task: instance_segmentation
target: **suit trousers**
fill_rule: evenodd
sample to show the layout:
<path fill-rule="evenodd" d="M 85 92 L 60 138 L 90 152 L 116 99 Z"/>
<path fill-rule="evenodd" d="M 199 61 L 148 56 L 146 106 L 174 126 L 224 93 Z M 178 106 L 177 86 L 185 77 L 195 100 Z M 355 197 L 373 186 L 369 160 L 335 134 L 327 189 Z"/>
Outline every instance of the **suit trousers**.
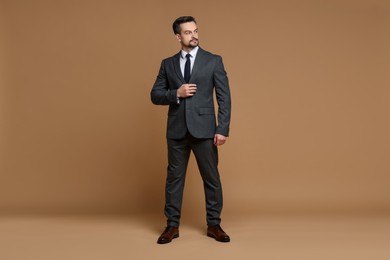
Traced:
<path fill-rule="evenodd" d="M 218 170 L 218 149 L 214 144 L 212 139 L 198 139 L 188 134 L 181 140 L 171 139 L 167 139 L 168 149 L 168 165 L 166 182 L 165 195 L 166 202 L 165 205 L 165 215 L 167 218 L 167 226 L 180 226 L 180 221 L 183 193 L 187 168 L 188 163 L 191 151 L 192 150 L 195 156 L 197 163 L 203 182 L 206 205 L 206 217 L 207 225 L 211 226 L 215 225 L 219 225 L 221 221 L 220 217 L 223 205 L 222 187 Z"/>

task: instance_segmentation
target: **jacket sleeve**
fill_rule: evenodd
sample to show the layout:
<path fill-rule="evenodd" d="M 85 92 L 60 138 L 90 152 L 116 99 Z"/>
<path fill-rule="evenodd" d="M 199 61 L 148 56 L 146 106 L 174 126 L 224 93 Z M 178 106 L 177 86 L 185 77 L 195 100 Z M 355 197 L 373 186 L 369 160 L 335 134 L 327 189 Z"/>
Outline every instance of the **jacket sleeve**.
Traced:
<path fill-rule="evenodd" d="M 214 84 L 216 93 L 216 97 L 218 105 L 218 115 L 217 119 L 218 121 L 216 133 L 221 135 L 228 136 L 229 134 L 229 129 L 231 114 L 231 98 L 228 78 L 221 57 L 217 56 L 216 66 L 214 72 Z"/>
<path fill-rule="evenodd" d="M 177 97 L 177 90 L 175 89 L 173 90 L 169 88 L 169 83 L 166 72 L 166 60 L 163 60 L 158 75 L 151 91 L 151 100 L 153 104 L 160 105 L 165 105 L 178 104 L 179 100 Z"/>

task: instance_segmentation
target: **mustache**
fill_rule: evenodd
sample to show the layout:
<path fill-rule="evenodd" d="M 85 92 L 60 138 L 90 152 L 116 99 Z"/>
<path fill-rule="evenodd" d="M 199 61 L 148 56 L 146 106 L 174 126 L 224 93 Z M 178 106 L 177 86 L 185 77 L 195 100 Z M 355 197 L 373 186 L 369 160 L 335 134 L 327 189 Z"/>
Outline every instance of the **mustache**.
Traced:
<path fill-rule="evenodd" d="M 191 41 L 196 40 L 198 41 L 198 38 L 193 37 L 191 40 Z"/>

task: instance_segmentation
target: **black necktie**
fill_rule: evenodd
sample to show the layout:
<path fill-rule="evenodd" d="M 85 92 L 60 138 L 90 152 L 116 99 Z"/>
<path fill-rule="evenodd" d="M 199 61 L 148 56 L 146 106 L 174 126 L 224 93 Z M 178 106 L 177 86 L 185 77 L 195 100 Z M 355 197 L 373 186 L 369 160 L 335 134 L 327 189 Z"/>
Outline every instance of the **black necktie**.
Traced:
<path fill-rule="evenodd" d="M 191 66 L 191 62 L 190 58 L 191 56 L 192 55 L 188 54 L 186 56 L 187 59 L 185 64 L 184 73 L 184 78 L 186 83 L 189 83 L 190 79 L 190 72 Z"/>

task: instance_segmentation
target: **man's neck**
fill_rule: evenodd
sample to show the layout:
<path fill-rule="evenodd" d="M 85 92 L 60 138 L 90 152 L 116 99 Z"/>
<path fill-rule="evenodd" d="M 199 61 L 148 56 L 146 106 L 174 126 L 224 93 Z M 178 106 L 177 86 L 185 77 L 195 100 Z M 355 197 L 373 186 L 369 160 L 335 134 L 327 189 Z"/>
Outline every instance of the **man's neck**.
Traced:
<path fill-rule="evenodd" d="M 182 46 L 182 50 L 186 52 L 187 53 L 189 53 L 197 47 L 199 46 L 193 47 Z"/>
<path fill-rule="evenodd" d="M 194 48 L 181 47 L 183 48 L 181 49 L 187 53 L 191 52 Z"/>

